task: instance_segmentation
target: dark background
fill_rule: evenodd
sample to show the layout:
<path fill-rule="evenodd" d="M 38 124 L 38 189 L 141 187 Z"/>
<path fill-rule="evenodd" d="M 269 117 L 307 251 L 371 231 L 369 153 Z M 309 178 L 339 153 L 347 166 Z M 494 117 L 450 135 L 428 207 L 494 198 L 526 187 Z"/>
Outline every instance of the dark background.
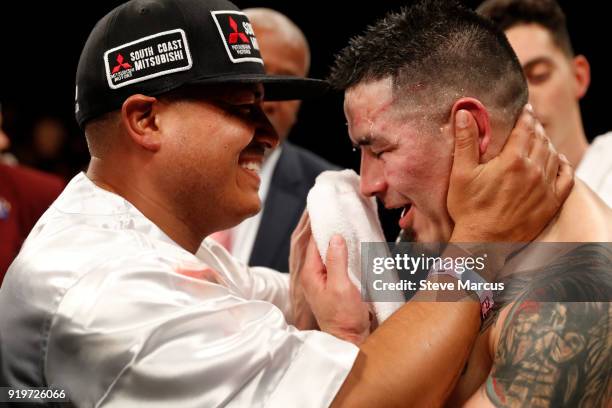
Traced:
<path fill-rule="evenodd" d="M 12 140 L 13 152 L 28 148 L 32 123 L 42 115 L 58 116 L 68 127 L 70 136 L 66 159 L 69 163 L 69 173 L 75 173 L 86 166 L 88 159 L 85 142 L 73 118 L 74 76 L 81 49 L 90 31 L 99 19 L 122 1 L 41 2 L 11 1 L 0 5 L 0 99 L 3 105 L 5 128 Z M 393 0 L 369 2 L 295 1 L 258 1 L 236 0 L 238 7 L 271 7 L 287 15 L 301 27 L 310 43 L 312 53 L 311 76 L 321 78 L 327 75 L 334 54 L 347 44 L 348 38 L 359 33 L 369 24 L 386 13 L 410 2 Z M 607 97 L 611 94 L 611 80 L 607 73 L 607 54 L 610 49 L 609 16 L 602 3 L 569 1 L 559 1 L 568 18 L 568 24 L 575 51 L 586 55 L 592 66 L 592 83 L 588 93 L 582 102 L 583 117 L 587 135 L 589 139 L 608 130 L 611 126 L 608 111 Z M 300 121 L 289 139 L 342 166 L 358 169 L 359 155 L 352 152 L 348 139 L 342 108 L 342 95 L 332 94 L 320 100 L 305 102 L 300 115 Z M 466 0 L 467 6 L 476 7 L 481 1 Z"/>

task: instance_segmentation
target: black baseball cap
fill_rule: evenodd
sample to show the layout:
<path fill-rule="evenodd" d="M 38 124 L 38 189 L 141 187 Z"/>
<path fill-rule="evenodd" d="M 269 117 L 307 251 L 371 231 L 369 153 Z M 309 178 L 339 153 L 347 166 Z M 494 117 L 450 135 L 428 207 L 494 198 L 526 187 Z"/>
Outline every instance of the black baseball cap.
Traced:
<path fill-rule="evenodd" d="M 264 99 L 271 100 L 305 99 L 323 94 L 328 88 L 327 82 L 314 79 L 266 74 L 256 38 L 248 19 L 233 3 L 225 0 L 132 0 L 114 9 L 98 22 L 89 36 L 80 57 L 76 77 L 75 115 L 80 127 L 84 128 L 86 122 L 104 113 L 119 109 L 128 96 L 139 93 L 151 96 L 159 95 L 185 85 L 237 83 L 251 84 L 260 82 L 264 87 Z"/>

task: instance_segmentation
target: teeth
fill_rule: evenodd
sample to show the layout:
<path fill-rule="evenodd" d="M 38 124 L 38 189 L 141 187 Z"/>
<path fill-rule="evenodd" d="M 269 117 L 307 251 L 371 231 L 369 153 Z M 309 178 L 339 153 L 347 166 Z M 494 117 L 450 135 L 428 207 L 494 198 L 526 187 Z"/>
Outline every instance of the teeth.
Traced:
<path fill-rule="evenodd" d="M 257 162 L 245 162 L 240 164 L 241 166 L 242 167 L 248 170 L 253 171 L 257 173 L 260 173 L 261 169 L 261 164 Z"/>

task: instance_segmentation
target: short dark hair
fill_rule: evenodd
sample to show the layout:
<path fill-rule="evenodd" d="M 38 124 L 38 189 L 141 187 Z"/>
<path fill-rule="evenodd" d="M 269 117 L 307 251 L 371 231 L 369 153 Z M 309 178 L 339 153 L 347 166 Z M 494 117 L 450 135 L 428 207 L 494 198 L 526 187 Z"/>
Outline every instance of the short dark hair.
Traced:
<path fill-rule="evenodd" d="M 490 19 L 502 30 L 506 30 L 516 25 L 534 23 L 539 25 L 548 30 L 555 44 L 570 58 L 574 56 L 574 52 L 572 46 L 566 23 L 566 16 L 556 0 L 485 0 L 477 9 L 478 13 Z"/>
<path fill-rule="evenodd" d="M 348 46 L 337 54 L 329 78 L 333 87 L 339 90 L 345 90 L 362 83 L 391 77 L 393 84 L 393 92 L 401 97 L 412 98 L 406 105 L 428 106 L 432 114 L 440 115 L 439 119 L 447 119 L 454 101 L 463 96 L 471 96 L 479 99 L 490 109 L 496 109 L 504 113 L 499 117 L 504 120 L 512 119 L 513 126 L 528 98 L 527 85 L 519 62 L 503 32 L 483 17 L 451 0 L 421 0 L 413 5 L 388 14 L 367 28 L 364 33 L 351 39 Z"/>

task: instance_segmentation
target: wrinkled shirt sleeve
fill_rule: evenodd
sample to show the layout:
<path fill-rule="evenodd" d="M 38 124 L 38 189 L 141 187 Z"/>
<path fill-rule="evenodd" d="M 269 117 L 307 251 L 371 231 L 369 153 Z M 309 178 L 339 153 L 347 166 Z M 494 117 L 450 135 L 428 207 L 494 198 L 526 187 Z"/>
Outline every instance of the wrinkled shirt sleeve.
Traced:
<path fill-rule="evenodd" d="M 289 273 L 280 273 L 274 270 L 264 267 L 250 267 L 253 278 L 253 299 L 258 299 L 267 301 L 277 306 L 283 313 L 287 321 L 292 322 L 291 311 L 291 307 L 289 295 Z"/>
<path fill-rule="evenodd" d="M 88 273 L 71 286 L 61 298 L 48 330 L 44 366 L 45 376 L 49 385 L 63 389 L 78 407 L 98 407 L 325 407 L 330 404 L 349 372 L 358 352 L 357 347 L 325 333 L 314 331 L 300 331 L 287 324 L 279 306 L 285 302 L 277 292 L 284 283 L 270 276 L 271 270 L 251 270 L 255 286 L 252 298 L 248 299 L 234 292 L 230 287 L 176 273 L 164 260 L 139 255 L 138 259 L 115 259 Z M 265 282 L 273 281 L 279 286 L 272 290 L 257 282 L 261 273 Z"/>
<path fill-rule="evenodd" d="M 222 273 L 230 287 L 242 292 L 244 297 L 255 300 L 263 300 L 271 303 L 277 306 L 283 313 L 288 321 L 292 322 L 289 292 L 289 274 L 280 272 L 266 267 L 248 267 L 244 264 L 233 257 L 223 246 L 219 245 L 216 241 L 208 239 L 205 244 L 207 251 L 201 251 L 199 254 L 203 261 L 216 270 Z"/>

